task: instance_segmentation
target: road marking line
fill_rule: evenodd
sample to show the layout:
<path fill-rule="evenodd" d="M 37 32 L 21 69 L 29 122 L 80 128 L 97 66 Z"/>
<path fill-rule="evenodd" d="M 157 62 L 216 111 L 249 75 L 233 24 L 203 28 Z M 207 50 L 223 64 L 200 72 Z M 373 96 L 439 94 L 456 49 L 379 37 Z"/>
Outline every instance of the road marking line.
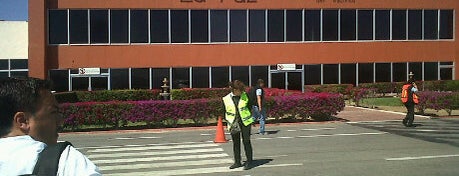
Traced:
<path fill-rule="evenodd" d="M 230 159 L 212 159 L 214 160 L 210 160 L 190 161 L 168 162 L 164 163 L 158 163 L 138 164 L 121 165 L 111 166 L 100 166 L 100 169 L 103 171 L 124 170 L 145 169 L 154 168 L 173 167 L 194 166 L 208 165 L 219 164 L 226 164 L 233 163 L 234 161 Z"/>
<path fill-rule="evenodd" d="M 417 130 L 415 131 L 422 132 L 435 132 L 440 130 L 435 130 L 423 129 L 419 129 L 421 130 Z"/>
<path fill-rule="evenodd" d="M 386 132 L 379 132 L 377 133 L 349 133 L 337 134 L 333 134 L 317 135 L 300 136 L 296 136 L 299 138 L 311 138 L 322 137 L 326 137 L 343 136 L 352 136 L 369 135 L 374 135 L 389 134 Z"/>
<path fill-rule="evenodd" d="M 291 139 L 295 137 L 278 137 L 276 138 L 283 139 Z"/>
<path fill-rule="evenodd" d="M 260 137 L 262 138 L 257 138 L 255 139 L 261 140 L 265 140 L 274 139 L 272 138 L 266 138 Z"/>
<path fill-rule="evenodd" d="M 390 161 L 400 161 L 411 160 L 428 159 L 442 158 L 459 157 L 459 154 L 454 154 L 456 155 L 445 155 L 429 156 L 412 157 L 393 158 L 388 158 L 385 160 Z"/>
<path fill-rule="evenodd" d="M 190 144 L 210 143 L 213 143 L 213 141 L 207 141 L 205 142 L 189 142 L 171 143 L 167 143 L 155 144 L 151 144 L 133 145 L 123 145 L 105 146 L 101 146 L 85 147 L 81 147 L 75 149 L 96 149 L 111 148 L 128 147 L 133 147 L 150 146 L 158 146 L 173 145 Z"/>
<path fill-rule="evenodd" d="M 282 157 L 286 157 L 289 155 L 272 155 L 270 156 L 265 156 L 265 158 L 273 158 Z"/>
<path fill-rule="evenodd" d="M 204 168 L 186 169 L 169 170 L 163 171 L 153 171 L 137 172 L 123 173 L 105 174 L 103 175 L 112 176 L 130 176 L 134 175 L 139 176 L 149 176 L 153 175 L 158 176 L 164 176 L 181 175 L 185 175 L 198 174 L 203 175 L 201 174 L 220 173 L 241 171 L 244 169 L 240 168 L 234 169 L 231 170 L 227 167 L 212 167 L 208 168 Z"/>
<path fill-rule="evenodd" d="M 327 130 L 332 130 L 337 128 L 317 128 L 315 129 L 301 129 L 301 131 L 312 131 Z"/>
<path fill-rule="evenodd" d="M 350 124 L 354 124 L 369 123 L 376 123 L 391 122 L 400 122 L 403 120 L 384 120 L 380 121 L 365 121 L 351 122 L 346 122 L 346 123 Z"/>
<path fill-rule="evenodd" d="M 200 153 L 213 152 L 221 152 L 224 150 L 221 148 L 211 148 L 209 149 L 204 149 L 184 150 L 180 150 L 166 151 L 146 152 L 126 153 L 112 153 L 96 154 L 92 154 L 88 155 L 89 160 L 90 159 L 101 158 L 113 158 L 120 157 L 139 156 L 144 156 L 161 155 L 180 154 Z"/>
<path fill-rule="evenodd" d="M 214 158 L 218 158 L 229 157 L 229 155 L 225 153 L 221 153 L 219 154 L 208 154 L 194 155 L 174 156 L 161 157 L 147 158 L 136 158 L 120 159 L 116 159 L 98 160 L 94 160 L 92 161 L 96 164 L 101 164 L 120 163 L 125 163 L 142 162 L 161 161 L 181 160 L 186 159 L 195 159 Z"/>
<path fill-rule="evenodd" d="M 151 146 L 141 147 L 123 148 L 115 148 L 99 149 L 89 150 L 88 152 L 92 153 L 107 152 L 114 152 L 131 151 L 150 150 L 158 150 L 171 149 L 175 149 L 186 148 L 184 149 L 191 148 L 212 147 L 218 147 L 218 145 L 211 143 L 204 143 L 206 144 L 201 144 L 183 145 L 163 146 Z"/>
<path fill-rule="evenodd" d="M 120 138 L 107 139 L 110 140 L 127 140 L 142 139 L 157 139 L 162 137 L 118 137 Z"/>
<path fill-rule="evenodd" d="M 258 167 L 262 168 L 266 168 L 277 167 L 281 167 L 296 166 L 301 166 L 304 164 L 300 163 L 295 163 L 293 164 L 285 164 L 269 165 L 262 165 Z"/>
<path fill-rule="evenodd" d="M 202 136 L 211 136 L 213 134 L 199 134 Z"/>
<path fill-rule="evenodd" d="M 289 132 L 296 132 L 298 130 L 286 130 Z"/>

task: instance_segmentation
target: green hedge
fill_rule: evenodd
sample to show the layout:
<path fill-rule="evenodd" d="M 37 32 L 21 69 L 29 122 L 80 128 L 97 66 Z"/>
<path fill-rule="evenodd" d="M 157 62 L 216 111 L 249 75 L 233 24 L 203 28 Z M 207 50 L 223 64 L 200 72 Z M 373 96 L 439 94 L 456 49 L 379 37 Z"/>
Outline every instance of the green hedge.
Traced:
<path fill-rule="evenodd" d="M 219 98 L 223 97 L 229 93 L 231 89 L 227 88 L 195 88 L 191 89 L 189 88 L 185 88 L 183 89 L 172 89 L 171 92 L 171 99 L 174 100 L 188 100 L 204 98 Z"/>
<path fill-rule="evenodd" d="M 305 87 L 305 91 L 308 92 L 314 92 L 319 93 L 324 92 L 335 93 L 339 93 L 344 95 L 348 95 L 354 86 L 351 84 L 326 84 L 322 85 L 306 85 Z"/>
<path fill-rule="evenodd" d="M 163 97 L 159 96 L 160 90 L 153 89 L 155 90 L 113 90 L 91 91 L 78 91 L 58 93 L 54 94 L 56 98 L 59 103 L 66 103 L 87 102 L 95 102 L 118 101 L 129 101 L 152 100 L 159 100 Z"/>

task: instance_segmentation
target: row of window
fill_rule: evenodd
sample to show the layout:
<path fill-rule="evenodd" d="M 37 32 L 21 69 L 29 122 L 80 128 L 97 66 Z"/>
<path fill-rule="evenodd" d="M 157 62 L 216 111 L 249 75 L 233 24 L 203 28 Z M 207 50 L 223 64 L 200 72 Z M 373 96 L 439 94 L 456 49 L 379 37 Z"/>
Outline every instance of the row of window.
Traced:
<path fill-rule="evenodd" d="M 48 10 L 48 20 L 49 44 L 102 44 L 119 43 L 123 44 L 132 43 L 176 43 L 243 42 L 290 42 L 313 41 L 345 41 L 368 40 L 425 40 L 454 39 L 454 10 L 431 10 L 427 9 L 405 10 L 388 9 L 384 10 L 371 10 L 349 9 L 330 10 L 326 9 L 309 10 L 136 10 L 96 10 L 92 9 L 82 10 L 66 10 Z"/>
<path fill-rule="evenodd" d="M 449 80 L 453 79 L 453 62 L 404 62 L 402 63 L 370 63 L 348 64 L 328 64 L 306 65 L 297 65 L 298 68 L 304 68 L 304 76 L 301 72 L 279 73 L 272 73 L 269 79 L 270 70 L 276 70 L 275 66 L 243 66 L 221 67 L 202 67 L 180 68 L 143 68 L 121 69 L 102 69 L 101 71 L 106 77 L 91 77 L 91 86 L 93 90 L 104 89 L 160 89 L 163 84 L 162 81 L 164 77 L 170 79 L 172 88 L 182 88 L 186 87 L 201 88 L 215 88 L 226 87 L 229 80 L 240 80 L 248 85 L 255 83 L 257 79 L 264 79 L 273 87 L 301 90 L 301 80 L 303 76 L 306 85 L 325 84 L 353 84 L 377 82 L 399 82 L 406 81 L 408 77 L 408 72 L 414 72 L 416 80 Z M 69 83 L 69 71 L 67 70 L 50 70 L 50 77 L 54 81 L 55 91 L 68 91 L 71 84 L 71 90 L 87 90 L 89 85 L 89 77 L 73 77 Z M 70 74 L 78 74 L 77 70 L 71 70 Z"/>
<path fill-rule="evenodd" d="M 28 60 L 26 59 L 0 59 L 0 77 L 27 77 L 28 75 Z"/>

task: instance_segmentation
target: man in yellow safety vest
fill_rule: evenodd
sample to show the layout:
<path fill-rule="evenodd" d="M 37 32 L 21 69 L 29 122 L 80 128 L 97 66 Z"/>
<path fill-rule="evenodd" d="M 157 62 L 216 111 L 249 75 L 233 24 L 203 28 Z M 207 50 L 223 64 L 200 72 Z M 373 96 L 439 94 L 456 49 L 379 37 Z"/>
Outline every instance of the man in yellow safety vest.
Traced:
<path fill-rule="evenodd" d="M 223 97 L 223 101 L 225 110 L 225 118 L 227 122 L 228 129 L 231 133 L 233 144 L 234 159 L 235 163 L 229 167 L 233 169 L 243 166 L 241 163 L 241 133 L 247 160 L 244 166 L 245 171 L 251 168 L 253 163 L 252 148 L 250 139 L 251 131 L 251 125 L 254 121 L 251 116 L 251 112 L 249 106 L 249 98 L 245 91 L 245 85 L 241 81 L 235 80 L 230 85 L 232 92 L 227 95 Z"/>

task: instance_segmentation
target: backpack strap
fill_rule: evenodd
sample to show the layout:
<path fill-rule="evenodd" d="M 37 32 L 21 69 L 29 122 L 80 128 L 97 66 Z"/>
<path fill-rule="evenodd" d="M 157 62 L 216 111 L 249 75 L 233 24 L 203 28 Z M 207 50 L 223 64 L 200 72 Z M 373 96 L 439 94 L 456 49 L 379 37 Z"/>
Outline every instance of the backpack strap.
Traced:
<path fill-rule="evenodd" d="M 48 145 L 39 155 L 38 160 L 34 168 L 33 173 L 32 175 L 39 176 L 54 176 L 57 174 L 60 157 L 62 153 L 69 145 L 71 146 L 73 145 L 69 142 L 65 141 L 66 142 L 60 142 L 55 145 Z"/>

